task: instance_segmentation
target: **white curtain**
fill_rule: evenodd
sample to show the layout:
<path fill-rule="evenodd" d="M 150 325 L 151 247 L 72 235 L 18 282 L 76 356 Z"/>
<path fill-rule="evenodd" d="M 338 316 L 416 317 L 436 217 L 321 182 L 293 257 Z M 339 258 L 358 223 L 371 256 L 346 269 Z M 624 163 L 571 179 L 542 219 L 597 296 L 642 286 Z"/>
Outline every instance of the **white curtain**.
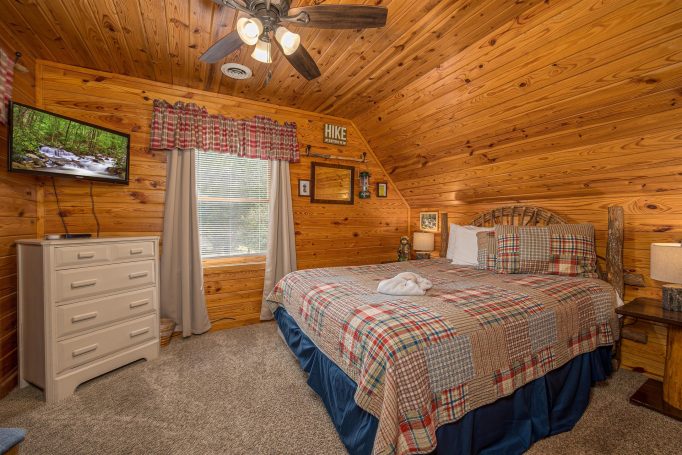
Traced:
<path fill-rule="evenodd" d="M 200 250 L 200 240 L 198 224 L 195 169 L 195 150 L 171 149 L 167 156 L 167 175 L 161 259 L 161 315 L 175 321 L 185 337 L 206 332 L 211 326 L 207 312 L 203 289 L 203 274 Z"/>
<path fill-rule="evenodd" d="M 289 167 L 289 161 L 271 161 L 271 179 L 269 217 L 268 240 L 263 296 L 260 319 L 265 320 L 273 319 L 273 315 L 266 302 L 268 296 L 278 281 L 287 274 L 296 270 L 296 257 L 295 240 Z"/>

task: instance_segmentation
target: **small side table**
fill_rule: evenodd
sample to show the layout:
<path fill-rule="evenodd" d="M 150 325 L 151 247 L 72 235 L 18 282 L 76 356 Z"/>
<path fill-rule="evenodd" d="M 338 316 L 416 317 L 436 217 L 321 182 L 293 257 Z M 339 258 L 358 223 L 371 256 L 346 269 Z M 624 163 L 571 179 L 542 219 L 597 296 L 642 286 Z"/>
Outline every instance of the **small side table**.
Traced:
<path fill-rule="evenodd" d="M 637 298 L 616 310 L 617 314 L 634 318 L 640 320 L 655 322 L 667 325 L 667 345 L 663 381 L 648 379 L 630 398 L 631 403 L 643 406 L 682 421 L 682 312 L 663 310 L 661 302 L 655 299 L 643 298 Z"/>

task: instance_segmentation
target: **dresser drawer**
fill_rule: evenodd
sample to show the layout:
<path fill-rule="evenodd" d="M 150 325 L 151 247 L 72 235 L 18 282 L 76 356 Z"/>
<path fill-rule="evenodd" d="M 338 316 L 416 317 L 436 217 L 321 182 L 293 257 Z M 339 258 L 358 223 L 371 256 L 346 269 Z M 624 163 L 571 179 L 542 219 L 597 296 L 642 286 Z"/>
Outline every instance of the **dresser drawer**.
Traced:
<path fill-rule="evenodd" d="M 155 243 L 151 241 L 136 241 L 138 242 L 116 243 L 111 245 L 113 258 L 115 260 L 136 259 L 151 258 L 155 257 Z"/>
<path fill-rule="evenodd" d="M 94 245 L 82 245 L 58 247 L 54 248 L 55 254 L 55 266 L 58 267 L 102 264 L 111 262 L 112 258 L 111 251 L 108 245 L 104 244 Z"/>
<path fill-rule="evenodd" d="M 135 291 L 122 294 L 75 303 L 58 306 L 56 310 L 56 336 L 60 337 L 77 333 L 143 315 L 152 312 L 156 309 L 156 288 L 149 288 L 143 290 Z"/>
<path fill-rule="evenodd" d="M 156 280 L 155 273 L 155 263 L 152 259 L 144 261 L 124 263 L 78 269 L 59 270 L 55 272 L 55 302 L 61 302 L 86 297 L 97 296 L 108 293 L 154 284 Z"/>
<path fill-rule="evenodd" d="M 82 365 L 94 360 L 157 337 L 158 331 L 158 322 L 155 314 L 120 324 L 85 335 L 75 337 L 57 343 L 57 372 L 60 373 L 68 369 Z"/>

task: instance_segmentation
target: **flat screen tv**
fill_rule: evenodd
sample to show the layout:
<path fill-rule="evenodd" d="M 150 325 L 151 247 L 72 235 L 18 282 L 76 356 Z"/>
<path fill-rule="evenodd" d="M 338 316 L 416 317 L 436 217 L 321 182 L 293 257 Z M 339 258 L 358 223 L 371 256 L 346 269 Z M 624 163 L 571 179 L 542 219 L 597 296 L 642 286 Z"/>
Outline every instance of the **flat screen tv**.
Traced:
<path fill-rule="evenodd" d="M 10 172 L 19 172 L 47 176 L 57 176 L 124 184 L 128 183 L 130 148 L 130 135 L 110 130 L 18 103 L 10 103 L 10 110 L 8 167 Z"/>

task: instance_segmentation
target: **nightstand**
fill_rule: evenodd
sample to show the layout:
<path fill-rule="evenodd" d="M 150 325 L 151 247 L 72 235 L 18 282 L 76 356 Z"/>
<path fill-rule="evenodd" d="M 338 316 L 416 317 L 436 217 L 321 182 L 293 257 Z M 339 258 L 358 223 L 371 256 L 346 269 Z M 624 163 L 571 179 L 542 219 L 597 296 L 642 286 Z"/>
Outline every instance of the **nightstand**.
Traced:
<path fill-rule="evenodd" d="M 638 298 L 617 309 L 616 313 L 628 317 L 667 325 L 667 344 L 663 382 L 649 378 L 630 398 L 631 403 L 643 406 L 682 421 L 682 312 L 663 310 L 661 302 L 654 299 Z"/>

